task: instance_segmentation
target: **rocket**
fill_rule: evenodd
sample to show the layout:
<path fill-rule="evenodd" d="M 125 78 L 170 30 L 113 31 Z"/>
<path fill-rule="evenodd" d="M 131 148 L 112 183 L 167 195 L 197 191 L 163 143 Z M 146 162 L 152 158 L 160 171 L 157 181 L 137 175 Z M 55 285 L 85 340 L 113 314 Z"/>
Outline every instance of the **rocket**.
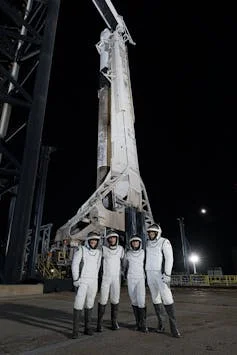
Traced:
<path fill-rule="evenodd" d="M 127 47 L 127 42 L 134 45 L 133 41 L 121 16 L 117 13 L 110 0 L 92 0 L 105 22 L 107 26 L 100 34 L 100 40 L 96 45 L 100 58 L 100 83 L 98 93 L 99 106 L 98 115 L 97 175 L 97 188 L 93 195 L 81 206 L 73 217 L 57 230 L 55 241 L 59 241 L 68 238 L 72 240 L 83 240 L 90 231 L 104 232 L 106 228 L 111 228 L 124 233 L 136 233 L 140 227 L 140 235 L 146 226 L 153 222 L 153 217 L 145 187 L 140 175 L 134 126 L 135 120 Z"/>

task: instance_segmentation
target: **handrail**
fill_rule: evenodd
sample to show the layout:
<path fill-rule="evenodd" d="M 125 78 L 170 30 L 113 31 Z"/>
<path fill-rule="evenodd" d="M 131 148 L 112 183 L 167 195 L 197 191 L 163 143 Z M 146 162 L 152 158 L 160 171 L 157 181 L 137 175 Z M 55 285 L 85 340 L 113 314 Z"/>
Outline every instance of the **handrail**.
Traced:
<path fill-rule="evenodd" d="M 171 286 L 232 286 L 230 287 L 235 286 L 237 287 L 237 275 L 214 275 L 192 274 L 191 275 L 183 274 L 177 275 L 173 274 L 171 278 Z"/>

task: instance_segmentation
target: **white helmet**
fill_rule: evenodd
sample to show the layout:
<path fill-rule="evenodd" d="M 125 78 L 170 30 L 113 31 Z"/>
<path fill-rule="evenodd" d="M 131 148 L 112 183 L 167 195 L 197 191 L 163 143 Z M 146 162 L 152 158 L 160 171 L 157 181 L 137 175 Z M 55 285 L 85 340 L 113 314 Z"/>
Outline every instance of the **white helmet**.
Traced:
<path fill-rule="evenodd" d="M 100 234 L 98 232 L 94 231 L 90 232 L 89 232 L 86 239 L 86 244 L 85 244 L 88 249 L 95 249 L 99 246 L 99 242 L 101 238 Z M 92 248 L 90 244 L 90 240 L 96 240 L 98 241 L 96 247 L 94 248 Z"/>
<path fill-rule="evenodd" d="M 133 235 L 131 239 L 129 240 L 130 248 L 130 249 L 135 250 L 140 250 L 142 247 L 142 239 L 137 235 Z M 132 241 L 139 241 L 139 247 L 138 249 L 134 249 L 132 246 Z"/>
<path fill-rule="evenodd" d="M 158 239 L 161 235 L 161 231 L 162 233 L 161 226 L 160 228 L 159 224 L 153 223 L 155 224 L 150 225 L 147 229 L 148 234 L 150 232 L 155 232 L 156 234 L 156 238 L 154 239 Z"/>
<path fill-rule="evenodd" d="M 87 236 L 87 240 L 96 239 L 96 240 L 100 240 L 101 237 L 99 233 L 95 231 L 91 231 L 93 232 L 89 232 Z"/>
<path fill-rule="evenodd" d="M 111 237 L 115 237 L 119 238 L 119 234 L 116 232 L 112 230 L 110 230 L 106 236 L 106 240 L 107 239 Z"/>
<path fill-rule="evenodd" d="M 105 236 L 108 245 L 110 249 L 116 249 L 118 245 L 119 241 L 119 234 L 113 230 L 108 230 L 110 231 L 106 234 L 106 238 Z M 111 245 L 108 240 L 111 237 L 116 237 L 117 241 L 116 239 L 116 243 L 115 245 Z"/>

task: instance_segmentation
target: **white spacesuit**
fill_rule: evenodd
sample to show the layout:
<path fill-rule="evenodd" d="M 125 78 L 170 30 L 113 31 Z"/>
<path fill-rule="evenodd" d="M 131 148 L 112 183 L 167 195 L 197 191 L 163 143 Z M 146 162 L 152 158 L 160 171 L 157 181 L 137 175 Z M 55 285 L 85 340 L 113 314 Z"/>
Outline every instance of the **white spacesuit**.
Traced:
<path fill-rule="evenodd" d="M 149 331 L 146 325 L 146 301 L 145 274 L 144 267 L 145 253 L 142 247 L 142 239 L 137 235 L 133 235 L 129 242 L 130 249 L 125 253 L 124 264 L 124 269 L 127 275 L 127 280 L 128 292 L 129 296 L 132 306 L 136 322 L 136 330 L 140 330 L 146 333 Z"/>
<path fill-rule="evenodd" d="M 72 338 L 77 338 L 79 333 L 79 325 L 82 314 L 82 311 L 84 307 L 84 316 L 85 326 L 84 333 L 88 335 L 92 335 L 93 333 L 91 329 L 91 317 L 95 299 L 97 293 L 98 287 L 98 274 L 101 262 L 101 258 L 102 254 L 99 245 L 100 235 L 95 232 L 90 232 L 87 237 L 85 245 L 79 247 L 77 251 L 75 251 L 72 261 L 71 267 L 72 271 L 73 285 L 77 288 L 77 292 L 75 297 L 73 313 L 73 333 Z"/>
<path fill-rule="evenodd" d="M 165 313 L 163 307 L 164 306 L 169 317 L 170 327 L 172 336 L 176 337 L 180 337 L 180 334 L 177 328 L 174 309 L 174 302 L 172 293 L 170 287 L 171 276 L 173 264 L 173 250 L 170 242 L 168 239 L 161 237 L 162 230 L 158 224 L 153 224 L 147 229 L 148 235 L 148 239 L 146 249 L 146 259 L 145 268 L 147 277 L 147 281 L 158 320 L 158 325 L 157 332 L 164 332 L 164 325 Z"/>
<path fill-rule="evenodd" d="M 118 322 L 117 323 L 118 307 L 120 298 L 121 282 L 121 262 L 124 256 L 124 248 L 119 244 L 119 235 L 114 231 L 110 230 L 106 236 L 106 245 L 103 245 L 102 250 L 102 281 L 100 291 L 100 296 L 98 304 L 97 332 L 102 332 L 102 324 L 103 316 L 105 312 L 105 308 L 110 296 L 111 310 L 111 320 L 112 330 L 116 330 L 119 329 Z"/>

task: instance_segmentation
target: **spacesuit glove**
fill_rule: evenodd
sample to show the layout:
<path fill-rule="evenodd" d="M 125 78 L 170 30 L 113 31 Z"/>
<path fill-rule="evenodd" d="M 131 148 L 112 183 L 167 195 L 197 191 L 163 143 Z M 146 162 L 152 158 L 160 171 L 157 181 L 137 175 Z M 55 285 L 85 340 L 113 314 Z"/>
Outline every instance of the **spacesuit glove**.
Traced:
<path fill-rule="evenodd" d="M 164 273 L 162 275 L 162 281 L 168 285 L 170 284 L 171 280 L 171 276 L 168 275 Z"/>
<path fill-rule="evenodd" d="M 79 286 L 79 280 L 75 280 L 77 281 L 73 281 L 73 285 L 78 288 Z"/>

